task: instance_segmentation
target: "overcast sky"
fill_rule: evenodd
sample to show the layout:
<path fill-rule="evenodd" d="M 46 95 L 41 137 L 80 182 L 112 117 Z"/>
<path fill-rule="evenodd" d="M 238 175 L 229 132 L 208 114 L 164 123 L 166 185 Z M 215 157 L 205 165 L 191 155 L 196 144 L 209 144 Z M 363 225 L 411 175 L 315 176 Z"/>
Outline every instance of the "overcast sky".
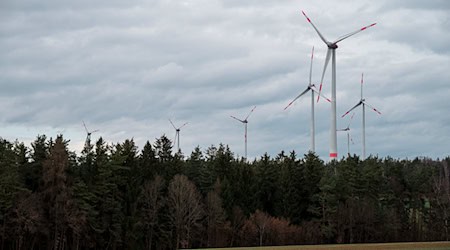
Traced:
<path fill-rule="evenodd" d="M 381 1 L 220 0 L 101 0 L 97 1 L 25 0 L 1 0 L 0 8 L 0 137 L 31 143 L 39 133 L 54 137 L 62 132 L 73 150 L 81 150 L 86 136 L 82 121 L 92 130 L 101 130 L 91 136 L 94 141 L 101 136 L 110 143 L 122 142 L 132 137 L 141 149 L 146 140 L 153 142 L 165 133 L 172 140 L 175 132 L 168 119 L 179 125 L 190 123 L 181 129 L 181 147 L 186 156 L 198 145 L 204 150 L 211 145 L 226 144 L 239 156 L 244 156 L 244 126 L 229 116 L 244 118 L 253 106 L 257 106 L 248 123 L 248 157 L 258 157 L 266 152 L 273 156 L 282 151 L 296 151 L 300 157 L 310 148 L 310 95 L 300 99 L 287 110 L 282 110 L 292 99 L 307 87 L 311 48 L 315 47 L 312 81 L 319 85 L 327 48 L 301 13 L 303 9 L 329 41 L 377 21 L 377 25 L 341 42 L 337 51 L 337 96 L 338 128 L 346 127 L 350 119 L 339 117 L 360 100 L 360 76 L 364 72 L 364 94 L 367 102 L 381 111 L 382 115 L 366 109 L 366 140 L 367 154 L 405 159 L 420 156 L 439 158 L 450 156 L 450 1 L 389 0 Z M 321 100 L 316 106 L 316 151 L 322 159 L 328 160 L 330 131 L 330 104 Z M 350 127 L 353 140 L 351 152 L 361 155 L 362 109 L 357 109 Z M 346 132 L 337 134 L 339 158 L 347 153 Z M 324 79 L 323 94 L 331 96 L 331 66 Z"/>

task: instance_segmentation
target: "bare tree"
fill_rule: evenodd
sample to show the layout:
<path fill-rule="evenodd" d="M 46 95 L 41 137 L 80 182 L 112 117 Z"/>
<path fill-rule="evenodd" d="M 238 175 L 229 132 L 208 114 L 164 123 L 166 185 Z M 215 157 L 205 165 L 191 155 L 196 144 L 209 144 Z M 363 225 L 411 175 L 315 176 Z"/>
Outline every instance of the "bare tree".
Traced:
<path fill-rule="evenodd" d="M 49 246 L 53 245 L 52 249 L 57 250 L 67 248 L 69 236 L 76 238 L 75 249 L 79 244 L 79 240 L 81 232 L 86 224 L 86 215 L 78 207 L 72 198 L 70 187 L 67 184 L 67 170 L 69 166 L 69 157 L 66 146 L 67 142 L 63 140 L 62 136 L 58 136 L 55 141 L 50 147 L 50 153 L 48 157 L 43 163 L 43 183 L 40 194 L 42 198 L 43 208 L 46 212 L 47 221 L 49 230 Z"/>
<path fill-rule="evenodd" d="M 34 245 L 35 245 L 38 238 L 39 234 L 47 234 L 47 230 L 44 224 L 44 213 L 42 205 L 42 201 L 39 195 L 35 193 L 29 194 L 23 193 L 19 198 L 16 205 L 12 211 L 9 215 L 12 225 L 11 229 L 16 238 L 15 241 L 16 249 L 20 250 L 23 249 L 34 249 Z"/>
<path fill-rule="evenodd" d="M 159 213 L 165 202 L 162 192 L 164 187 L 164 180 L 161 176 L 157 175 L 153 180 L 144 184 L 140 197 L 140 201 L 142 208 L 142 215 L 144 227 L 146 234 L 145 236 L 146 240 L 147 249 L 152 249 L 153 239 L 155 235 L 157 228 L 159 224 Z"/>
<path fill-rule="evenodd" d="M 201 223 L 204 213 L 201 201 L 201 196 L 194 183 L 189 180 L 185 175 L 175 175 L 173 179 L 169 184 L 168 193 L 169 221 L 175 231 L 176 239 L 176 248 L 183 247 L 190 247 L 191 234 L 201 227 Z M 180 243 L 184 243 L 181 246 Z"/>
<path fill-rule="evenodd" d="M 267 228 L 273 218 L 267 214 L 259 210 L 256 210 L 256 212 L 250 216 L 249 221 L 253 223 L 253 224 L 256 228 L 258 234 L 259 242 L 259 246 L 263 246 L 263 239 Z"/>
<path fill-rule="evenodd" d="M 214 189 L 207 194 L 206 201 L 207 239 L 207 247 L 225 247 L 227 240 L 227 234 L 230 230 L 229 222 L 226 221 L 226 217 L 225 212 L 222 205 L 222 200 L 220 196 L 220 182 L 218 181 L 214 184 Z"/>

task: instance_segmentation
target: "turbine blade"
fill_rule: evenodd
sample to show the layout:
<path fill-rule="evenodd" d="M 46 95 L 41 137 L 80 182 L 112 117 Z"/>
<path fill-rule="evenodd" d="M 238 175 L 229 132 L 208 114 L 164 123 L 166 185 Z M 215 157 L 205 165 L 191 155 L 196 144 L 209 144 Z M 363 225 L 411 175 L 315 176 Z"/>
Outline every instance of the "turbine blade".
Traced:
<path fill-rule="evenodd" d="M 305 13 L 306 12 L 302 11 L 303 14 L 307 20 L 312 26 L 315 30 L 323 42 L 328 45 L 330 44 L 324 37 L 316 27 Z"/>
<path fill-rule="evenodd" d="M 240 122 L 244 123 L 244 121 L 233 116 L 229 116 L 232 118 L 239 121 Z"/>
<path fill-rule="evenodd" d="M 319 95 L 324 98 L 329 102 L 331 103 L 331 99 L 330 99 L 324 95 L 322 94 L 318 91 L 317 90 L 315 87 L 311 87 L 312 91 L 313 91 Z"/>
<path fill-rule="evenodd" d="M 376 25 L 376 23 L 373 23 L 373 24 L 363 27 L 353 32 L 347 34 L 343 36 L 342 36 L 336 40 L 336 41 L 332 43 L 335 44 L 345 39 L 362 31 L 366 29 Z"/>
<path fill-rule="evenodd" d="M 363 72 L 361 75 L 361 99 L 363 99 Z"/>
<path fill-rule="evenodd" d="M 254 110 L 255 110 L 256 106 L 255 105 L 244 120 L 245 122 L 247 120 Z"/>
<path fill-rule="evenodd" d="M 362 104 L 363 102 L 360 101 L 360 102 L 353 107 L 349 110 L 343 115 L 341 116 L 344 117 L 353 110 Z"/>
<path fill-rule="evenodd" d="M 323 81 L 326 70 L 331 56 L 331 51 L 330 47 L 327 51 L 326 59 L 324 65 L 323 72 L 321 78 L 319 90 L 319 94 L 317 99 L 317 103 L 318 102 L 320 98 L 320 94 L 322 89 Z"/>
<path fill-rule="evenodd" d="M 89 132 L 86 126 L 84 121 L 82 120 L 83 125 L 87 133 L 89 133 Z"/>
<path fill-rule="evenodd" d="M 355 112 L 353 112 L 349 122 L 347 128 L 349 128 L 355 114 Z"/>
<path fill-rule="evenodd" d="M 187 122 L 185 123 L 181 126 L 177 129 L 180 129 L 189 123 Z"/>
<path fill-rule="evenodd" d="M 99 129 L 95 130 L 90 132 L 91 134 L 99 131 Z"/>
<path fill-rule="evenodd" d="M 177 129 L 173 122 L 172 122 L 170 118 L 169 121 L 175 130 Z"/>
<path fill-rule="evenodd" d="M 314 50 L 314 46 L 312 47 L 311 58 L 310 67 L 309 82 L 309 86 L 311 86 L 312 82 L 312 70 L 313 60 Z"/>
<path fill-rule="evenodd" d="M 313 89 L 309 87 L 301 93 L 288 104 L 284 109 L 285 110 L 290 106 L 298 99 L 303 95 L 309 91 L 311 89 Z"/>
<path fill-rule="evenodd" d="M 372 106 L 368 104 L 365 102 L 363 102 L 363 103 L 374 111 L 381 115 L 381 112 Z"/>

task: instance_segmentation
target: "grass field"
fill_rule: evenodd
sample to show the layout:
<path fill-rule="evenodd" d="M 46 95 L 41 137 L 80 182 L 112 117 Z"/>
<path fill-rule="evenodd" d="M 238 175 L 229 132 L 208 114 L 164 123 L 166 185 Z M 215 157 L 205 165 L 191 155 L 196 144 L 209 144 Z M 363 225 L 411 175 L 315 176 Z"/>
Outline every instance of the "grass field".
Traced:
<path fill-rule="evenodd" d="M 386 249 L 391 250 L 399 249 L 420 250 L 443 250 L 445 249 L 450 250 L 450 242 L 415 242 L 413 243 L 389 243 L 367 244 L 340 244 L 332 245 L 296 246 L 278 246 L 252 247 L 230 248 L 222 248 L 228 250 L 243 250 L 247 249 L 254 250 L 304 250 L 328 250 L 326 249 L 335 250 L 382 250 Z"/>

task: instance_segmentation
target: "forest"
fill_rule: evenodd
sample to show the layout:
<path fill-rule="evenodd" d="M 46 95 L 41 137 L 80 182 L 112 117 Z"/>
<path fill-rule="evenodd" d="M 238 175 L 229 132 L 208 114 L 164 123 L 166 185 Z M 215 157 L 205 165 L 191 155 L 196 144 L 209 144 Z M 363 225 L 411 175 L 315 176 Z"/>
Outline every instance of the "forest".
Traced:
<path fill-rule="evenodd" d="M 356 155 L 343 157 L 338 161 L 325 162 L 312 152 L 300 156 L 293 152 L 280 152 L 276 157 L 265 154 L 250 162 L 235 156 L 228 146 L 221 144 L 203 149 L 198 147 L 188 155 L 174 151 L 171 140 L 164 136 L 147 143 L 140 150 L 132 139 L 116 144 L 107 143 L 100 137 L 94 144 L 87 140 L 83 151 L 78 154 L 69 150 L 69 141 L 59 135 L 54 139 L 40 134 L 27 148 L 23 142 L 0 139 L 0 249 L 163 249 L 276 245 L 379 242 L 428 241 L 449 241 L 450 197 L 450 157 L 441 160 L 424 158 L 406 159 L 380 158 L 372 156 L 363 161 Z"/>

